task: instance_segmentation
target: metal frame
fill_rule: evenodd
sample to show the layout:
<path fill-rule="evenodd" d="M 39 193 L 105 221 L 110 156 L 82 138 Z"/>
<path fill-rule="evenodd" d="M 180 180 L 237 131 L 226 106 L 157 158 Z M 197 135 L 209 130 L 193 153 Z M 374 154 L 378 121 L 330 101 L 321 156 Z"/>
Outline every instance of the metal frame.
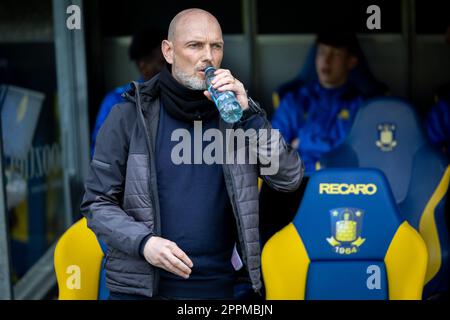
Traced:
<path fill-rule="evenodd" d="M 66 27 L 67 7 L 71 5 L 77 5 L 82 9 L 84 0 L 53 0 L 56 60 L 59 98 L 59 103 L 62 143 L 63 161 L 65 170 L 64 179 L 66 193 L 65 197 L 66 205 L 66 226 L 69 227 L 73 221 L 73 213 L 79 206 L 85 178 L 88 172 L 90 156 L 89 118 L 88 113 L 87 79 L 85 46 L 84 23 L 83 16 L 81 30 L 70 30 Z"/>
<path fill-rule="evenodd" d="M 3 149 L 2 124 L 0 120 L 0 300 L 9 300 L 13 299 L 12 285 L 11 282 L 10 249 L 9 227 L 7 211 L 5 187 L 6 189 L 6 183 L 4 175 L 3 159 Z M 0 86 L 0 112 L 3 98 L 2 100 L 2 91 Z"/>
<path fill-rule="evenodd" d="M 407 66 L 406 70 L 407 88 L 407 96 L 409 100 L 413 101 L 414 80 L 416 75 L 416 69 L 415 65 L 416 55 L 416 46 L 415 19 L 416 15 L 415 10 L 415 0 L 403 0 L 401 5 L 402 19 L 402 31 L 406 47 L 406 54 Z"/>
<path fill-rule="evenodd" d="M 48 293 L 57 283 L 54 268 L 53 258 L 56 245 L 56 242 L 45 253 L 16 284 L 14 287 L 14 299 L 19 300 L 39 300 L 44 298 Z"/>
<path fill-rule="evenodd" d="M 84 34 L 83 25 L 81 30 L 70 30 L 66 28 L 67 7 L 74 4 L 82 8 L 83 0 L 53 0 L 53 12 L 55 39 L 56 60 L 59 101 L 61 141 L 63 156 L 64 180 L 64 199 L 65 203 L 64 218 L 66 228 L 72 225 L 74 217 L 72 209 L 78 207 L 83 184 L 88 171 L 89 161 L 89 130 L 86 65 Z M 11 278 L 9 239 L 4 185 L 3 152 L 0 151 L 0 183 L 1 187 L 0 194 L 0 299 L 43 299 L 56 284 L 56 279 L 53 266 L 53 257 L 56 244 L 52 245 L 41 258 L 38 262 L 34 264 L 12 289 Z"/>
<path fill-rule="evenodd" d="M 65 215 L 64 219 L 66 228 L 71 226 L 74 218 L 73 209 L 77 207 L 83 184 L 88 171 L 89 159 L 89 130 L 86 65 L 83 20 L 81 30 L 69 30 L 66 26 L 66 20 L 68 16 L 66 12 L 68 6 L 74 4 L 82 8 L 83 0 L 53 0 L 53 15 L 56 57 L 57 80 L 59 109 L 61 119 L 60 124 L 62 150 L 63 154 Z M 56 284 L 53 261 L 55 242 L 46 252 L 18 282 L 14 288 L 15 299 L 42 299 Z"/>
<path fill-rule="evenodd" d="M 259 63 L 258 62 L 258 55 L 256 47 L 256 39 L 258 31 L 257 28 L 257 4 L 255 0 L 242 0 L 242 14 L 244 34 L 244 39 L 249 45 L 248 53 L 250 64 L 249 66 L 250 80 L 251 81 L 250 86 L 255 92 L 255 96 L 259 96 L 259 75 L 257 71 Z"/>

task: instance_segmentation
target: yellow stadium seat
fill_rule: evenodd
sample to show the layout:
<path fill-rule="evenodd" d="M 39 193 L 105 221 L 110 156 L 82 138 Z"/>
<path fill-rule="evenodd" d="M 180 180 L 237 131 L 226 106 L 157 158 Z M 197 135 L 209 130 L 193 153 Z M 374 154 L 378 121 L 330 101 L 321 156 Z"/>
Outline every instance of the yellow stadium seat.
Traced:
<path fill-rule="evenodd" d="M 59 300 L 97 300 L 99 295 L 100 273 L 104 254 L 94 233 L 88 228 L 86 219 L 82 218 L 67 230 L 58 241 L 54 254 L 54 264 L 59 290 Z"/>

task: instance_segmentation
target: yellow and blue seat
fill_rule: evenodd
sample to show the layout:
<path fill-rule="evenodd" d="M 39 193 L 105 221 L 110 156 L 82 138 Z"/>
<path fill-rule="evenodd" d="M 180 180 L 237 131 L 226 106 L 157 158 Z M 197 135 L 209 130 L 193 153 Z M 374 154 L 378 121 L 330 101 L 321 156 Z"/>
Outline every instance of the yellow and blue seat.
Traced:
<path fill-rule="evenodd" d="M 450 168 L 448 160 L 442 152 L 431 145 L 426 138 L 423 132 L 422 126 L 412 106 L 405 100 L 392 97 L 384 97 L 371 100 L 359 110 L 352 128 L 347 138 L 343 144 L 320 160 L 320 167 L 325 168 L 351 167 L 372 168 L 380 169 L 386 176 L 389 182 L 400 211 L 413 227 L 417 229 L 424 239 L 428 249 L 429 256 L 424 297 L 428 298 L 448 291 L 449 273 L 449 242 L 448 223 L 446 215 L 446 204 L 450 178 Z"/>
<path fill-rule="evenodd" d="M 427 252 L 425 244 L 418 232 L 400 215 L 388 183 L 382 172 L 374 169 L 329 169 L 313 173 L 310 178 L 303 200 L 293 221 L 283 229 L 275 234 L 265 245 L 262 254 L 262 270 L 267 299 L 349 300 L 368 299 L 421 299 L 427 264 Z"/>
<path fill-rule="evenodd" d="M 82 218 L 68 229 L 61 237 L 56 246 L 54 254 L 54 265 L 58 286 L 60 300 L 106 300 L 109 295 L 109 291 L 106 287 L 106 281 L 104 268 L 106 251 L 106 246 L 100 241 L 98 241 L 94 233 L 88 228 L 86 219 Z"/>

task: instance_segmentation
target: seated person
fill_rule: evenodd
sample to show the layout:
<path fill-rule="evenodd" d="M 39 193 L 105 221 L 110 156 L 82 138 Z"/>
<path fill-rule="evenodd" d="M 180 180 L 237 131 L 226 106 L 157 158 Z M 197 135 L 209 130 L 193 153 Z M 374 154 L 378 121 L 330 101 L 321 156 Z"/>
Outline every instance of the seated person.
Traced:
<path fill-rule="evenodd" d="M 130 60 L 135 62 L 135 63 L 140 75 L 139 81 L 145 81 L 149 80 L 161 70 L 164 64 L 164 59 L 161 50 L 161 43 L 165 36 L 163 33 L 150 29 L 144 29 L 134 34 L 128 51 Z M 91 157 L 93 156 L 95 147 L 96 138 L 100 128 L 106 119 L 113 106 L 123 101 L 123 99 L 121 95 L 130 89 L 130 83 L 117 88 L 106 95 L 100 107 L 92 134 L 91 141 Z"/>
<path fill-rule="evenodd" d="M 280 105 L 273 117 L 272 121 L 273 127 L 279 129 L 285 140 L 298 150 L 305 164 L 306 174 L 310 173 L 315 170 L 316 163 L 324 153 L 328 152 L 340 144 L 345 138 L 351 127 L 355 114 L 363 102 L 363 95 L 349 83 L 348 78 L 349 73 L 358 63 L 357 53 L 359 45 L 355 35 L 351 32 L 335 30 L 330 30 L 319 33 L 316 40 L 317 50 L 315 61 L 316 70 L 318 75 L 318 80 L 304 85 L 296 91 L 290 92 L 280 101 Z"/>
<path fill-rule="evenodd" d="M 385 95 L 389 93 L 389 90 L 386 84 L 379 81 L 372 72 L 362 49 L 358 46 L 356 53 L 355 53 L 358 59 L 358 63 L 350 72 L 348 76 L 348 82 L 364 95 L 366 97 L 371 97 Z M 299 74 L 292 80 L 280 85 L 274 93 L 273 99 L 273 105 L 276 109 L 279 105 L 279 101 L 288 93 L 294 90 L 297 90 L 306 83 L 318 80 L 318 76 L 316 71 L 315 62 L 317 47 L 316 43 L 312 43 Z"/>
<path fill-rule="evenodd" d="M 439 148 L 444 150 L 448 156 L 449 155 L 450 147 L 450 86 L 445 89 L 441 90 L 442 92 L 438 94 L 437 99 L 437 103 L 432 106 L 425 119 L 425 126 L 426 132 L 431 142 Z"/>

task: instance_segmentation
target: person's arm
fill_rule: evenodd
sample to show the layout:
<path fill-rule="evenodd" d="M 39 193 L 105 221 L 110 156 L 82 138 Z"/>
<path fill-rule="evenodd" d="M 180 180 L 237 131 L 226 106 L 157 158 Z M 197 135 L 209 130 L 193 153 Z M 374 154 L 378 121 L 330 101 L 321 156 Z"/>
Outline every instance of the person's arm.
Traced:
<path fill-rule="evenodd" d="M 181 277 L 188 278 L 193 264 L 187 255 L 173 242 L 154 235 L 154 233 L 141 222 L 137 221 L 125 213 L 121 206 L 123 195 L 131 127 L 137 115 L 131 111 L 135 110 L 135 106 L 131 104 L 121 104 L 113 107 L 105 122 L 101 128 L 97 137 L 95 152 L 90 166 L 90 170 L 86 181 L 84 198 L 81 207 L 82 214 L 87 218 L 89 228 L 93 230 L 97 237 L 109 246 L 136 257 L 144 258 L 149 263 L 156 267 L 162 268 Z"/>
<path fill-rule="evenodd" d="M 278 108 L 275 112 L 272 118 L 271 124 L 274 129 L 278 129 L 287 143 L 290 144 L 297 138 L 297 133 L 299 129 L 296 123 L 300 107 L 298 105 L 295 100 L 294 95 L 290 93 L 285 96 L 280 102 L 280 104 Z"/>
<path fill-rule="evenodd" d="M 425 128 L 428 136 L 432 143 L 442 148 L 449 141 L 450 137 L 450 105 L 448 105 L 443 101 L 445 100 L 441 100 L 433 106 L 427 116 L 425 120 Z"/>
<path fill-rule="evenodd" d="M 98 133 L 101 127 L 105 121 L 113 107 L 123 101 L 121 97 L 114 92 L 111 92 L 106 95 L 101 104 L 97 115 L 94 127 L 92 132 L 91 139 L 91 158 L 93 157 L 95 150 L 95 146 Z"/>
<path fill-rule="evenodd" d="M 81 212 L 87 219 L 88 225 L 101 240 L 109 246 L 133 256 L 139 256 L 139 248 L 142 240 L 152 232 L 143 223 L 139 222 L 124 212 L 121 206 L 123 195 L 131 127 L 133 116 L 131 110 L 124 111 L 123 108 L 136 108 L 131 104 L 120 104 L 113 108 L 99 132 L 97 137 L 95 153 L 90 164 L 90 169 L 85 184 L 85 194 L 81 206 Z"/>
<path fill-rule="evenodd" d="M 250 117 L 240 124 L 244 130 L 253 129 L 257 131 L 256 139 L 250 139 L 250 150 L 258 160 L 260 170 L 260 174 L 269 186 L 279 191 L 283 191 L 287 192 L 296 190 L 299 186 L 304 174 L 304 166 L 297 151 L 286 143 L 283 132 L 277 129 L 274 129 L 259 105 L 250 99 L 250 103 L 255 105 L 254 108 L 259 108 L 262 112 L 256 114 Z"/>
<path fill-rule="evenodd" d="M 218 69 L 212 82 L 213 86 L 220 91 L 225 91 L 229 90 L 234 92 L 238 101 L 245 113 L 249 114 L 247 109 L 260 110 L 237 124 L 245 130 L 254 129 L 256 134 L 249 138 L 249 148 L 254 158 L 258 159 L 260 174 L 267 183 L 274 189 L 287 192 L 296 190 L 299 186 L 304 174 L 304 166 L 297 151 L 291 147 L 287 145 L 283 137 L 278 130 L 273 129 L 264 112 L 260 106 L 249 99 L 243 84 L 237 79 L 232 76 L 229 70 L 222 69 Z M 205 91 L 205 96 L 211 99 L 209 92 Z"/>

